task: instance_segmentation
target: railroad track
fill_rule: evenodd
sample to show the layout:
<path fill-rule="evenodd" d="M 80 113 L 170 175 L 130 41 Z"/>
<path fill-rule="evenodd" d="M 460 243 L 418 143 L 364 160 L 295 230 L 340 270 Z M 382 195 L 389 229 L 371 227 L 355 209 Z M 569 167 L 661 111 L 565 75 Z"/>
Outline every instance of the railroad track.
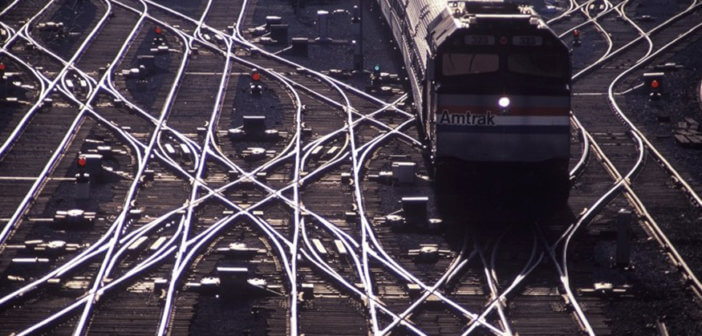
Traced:
<path fill-rule="evenodd" d="M 598 299 L 577 298 L 570 287 L 588 277 L 586 273 L 568 272 L 570 244 L 576 232 L 618 192 L 623 192 L 653 233 L 678 263 L 682 260 L 652 220 L 629 179 L 624 180 L 618 170 L 634 166 L 630 157 L 635 147 L 655 149 L 642 141 L 623 146 L 613 153 L 602 150 L 603 138 L 623 142 L 628 131 L 616 126 L 598 133 L 585 121 L 573 120 L 583 136 L 583 160 L 590 151 L 600 157 L 617 184 L 601 178 L 602 170 L 587 163 L 584 173 L 574 169 L 575 182 L 589 184 L 596 175 L 601 189 L 576 198 L 578 203 L 596 204 L 564 232 L 543 232 L 543 226 L 524 225 L 526 232 L 509 227 L 499 232 L 459 232 L 463 239 L 392 228 L 391 222 L 404 214 L 397 202 L 405 195 L 431 195 L 412 114 L 401 109 L 406 97 L 399 93 L 383 101 L 312 68 L 301 66 L 256 44 L 245 28 L 258 25 L 265 11 L 245 1 L 237 5 L 238 21 L 229 23 L 222 1 L 181 9 L 187 16 L 155 1 L 90 1 L 91 6 L 105 9 L 77 39 L 59 47 L 53 42 L 37 38 L 9 15 L 37 14 L 25 27 L 38 24 L 39 18 L 58 17 L 62 7 L 11 2 L 0 19 L 12 23 L 7 44 L 16 46 L 30 40 L 41 56 L 29 55 L 24 48 L 3 49 L 18 69 L 32 70 L 39 56 L 54 64 L 32 75 L 42 88 L 25 115 L 34 116 L 13 125 L 1 152 L 9 176 L 17 162 L 39 156 L 26 149 L 40 137 L 53 154 L 44 164 L 27 163 L 24 199 L 12 202 L 2 236 L 3 266 L 13 258 L 10 245 L 25 245 L 19 254 L 27 253 L 27 241 L 41 234 L 32 216 L 46 216 L 62 206 L 56 204 L 71 186 L 78 152 L 100 151 L 95 144 L 111 145 L 108 178 L 92 188 L 112 188 L 108 203 L 97 204 L 100 221 L 84 240 L 95 242 L 52 261 L 49 273 L 27 271 L 28 279 L 16 279 L 0 299 L 0 305 L 22 302 L 21 309 L 3 309 L 4 324 L 21 334 L 44 330 L 51 333 L 126 333 L 135 334 L 209 332 L 212 320 L 256 334 L 325 334 L 332 319 L 349 334 L 466 334 L 475 332 L 546 335 L 542 326 L 528 322 L 530 308 L 564 307 L 542 315 L 554 333 L 608 333 Z M 246 128 L 245 117 L 265 115 L 264 129 L 277 128 L 277 135 L 265 140 L 237 139 Z M 153 61 L 164 69 L 143 76 L 132 72 L 154 46 L 154 39 L 165 39 L 166 50 L 158 51 Z M 400 161 L 416 163 L 409 186 L 390 179 L 385 173 Z M 571 11 L 583 10 L 584 18 L 565 24 L 567 29 L 627 7 L 607 3 L 598 15 L 574 2 Z M 620 36 L 600 59 L 584 59 L 582 64 L 600 64 L 637 35 L 631 32 Z M 502 239 L 530 255 L 510 265 Z M 262 95 L 253 96 L 248 87 L 255 68 L 261 73 Z M 593 78 L 592 87 L 617 80 L 600 76 L 594 66 L 580 82 Z M 55 120 L 67 121 L 56 137 L 40 136 Z M 231 289 L 253 291 L 251 299 L 232 297 Z M 86 82 L 84 91 L 71 89 L 68 79 Z M 551 259 L 556 268 L 548 271 L 539 266 L 542 259 Z M 445 216 L 437 211 L 430 196 L 429 216 Z M 651 177 L 673 173 L 669 164 Z M 257 277 L 257 287 L 242 281 L 242 277 Z M 51 94 L 53 106 L 45 112 L 41 108 Z M 56 232 L 43 230 L 43 236 L 58 240 Z M 521 288 L 532 288 L 535 295 L 517 294 Z M 230 316 L 253 313 L 254 321 Z M 675 34 L 675 22 L 661 32 Z M 46 290 L 58 284 L 61 295 Z M 222 308 L 220 301 L 237 303 Z M 105 56 L 114 61 L 100 65 Z M 570 308 L 579 323 L 572 323 Z M 613 204 L 625 206 L 624 198 Z M 449 216 L 444 221 L 461 221 Z"/>

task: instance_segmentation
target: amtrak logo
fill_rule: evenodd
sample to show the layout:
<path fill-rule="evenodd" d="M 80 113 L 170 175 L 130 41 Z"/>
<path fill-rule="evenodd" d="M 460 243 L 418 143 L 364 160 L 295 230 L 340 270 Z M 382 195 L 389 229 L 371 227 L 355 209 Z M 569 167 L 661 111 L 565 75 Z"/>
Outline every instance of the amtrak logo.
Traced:
<path fill-rule="evenodd" d="M 463 114 L 452 114 L 447 111 L 449 110 L 443 110 L 439 119 L 438 124 L 457 125 L 482 126 L 495 126 L 494 116 L 491 111 L 488 111 L 484 114 L 478 114 L 480 115 L 473 114 L 469 111 L 467 111 Z"/>

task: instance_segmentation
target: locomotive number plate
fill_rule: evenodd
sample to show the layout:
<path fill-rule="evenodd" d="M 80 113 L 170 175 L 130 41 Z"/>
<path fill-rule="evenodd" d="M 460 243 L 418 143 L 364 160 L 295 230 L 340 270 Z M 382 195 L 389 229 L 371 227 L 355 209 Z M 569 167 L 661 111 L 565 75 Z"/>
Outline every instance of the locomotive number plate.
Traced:
<path fill-rule="evenodd" d="M 464 43 L 467 45 L 494 45 L 495 43 L 495 37 L 491 35 L 465 35 L 464 38 Z"/>
<path fill-rule="evenodd" d="M 512 40 L 512 44 L 516 46 L 541 46 L 543 43 L 543 38 L 540 36 L 526 36 L 523 35 L 519 36 L 513 36 Z"/>

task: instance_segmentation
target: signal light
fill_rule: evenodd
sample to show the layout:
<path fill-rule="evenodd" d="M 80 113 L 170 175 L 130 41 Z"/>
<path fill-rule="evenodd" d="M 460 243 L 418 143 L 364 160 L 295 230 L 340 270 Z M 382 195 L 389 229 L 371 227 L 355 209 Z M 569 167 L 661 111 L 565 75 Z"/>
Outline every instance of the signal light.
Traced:
<path fill-rule="evenodd" d="M 0 63 L 0 71 L 5 71 L 6 67 L 4 63 Z"/>
<path fill-rule="evenodd" d="M 87 162 L 86 158 L 81 156 L 81 157 L 78 158 L 77 163 L 80 168 L 82 168 L 86 167 L 87 163 Z"/>
<path fill-rule="evenodd" d="M 644 84 L 648 86 L 649 96 L 650 100 L 656 100 L 662 97 L 663 86 L 664 72 L 653 72 L 651 73 L 644 73 L 643 76 L 644 80 Z"/>
<path fill-rule="evenodd" d="M 581 45 L 580 37 L 580 33 L 578 29 L 574 29 L 572 33 L 573 33 L 573 45 L 576 47 Z"/>
<path fill-rule="evenodd" d="M 260 84 L 261 77 L 261 75 L 258 71 L 258 70 L 254 68 L 251 73 L 250 78 L 251 76 L 250 90 L 252 95 L 253 94 L 259 95 L 262 93 L 263 87 L 261 83 Z"/>
<path fill-rule="evenodd" d="M 371 81 L 371 86 L 376 87 L 380 85 L 381 70 L 381 66 L 379 64 L 375 64 L 373 68 L 372 73 L 370 77 Z"/>
<path fill-rule="evenodd" d="M 160 27 L 156 27 L 155 29 L 155 33 L 159 35 L 163 33 L 163 31 Z"/>

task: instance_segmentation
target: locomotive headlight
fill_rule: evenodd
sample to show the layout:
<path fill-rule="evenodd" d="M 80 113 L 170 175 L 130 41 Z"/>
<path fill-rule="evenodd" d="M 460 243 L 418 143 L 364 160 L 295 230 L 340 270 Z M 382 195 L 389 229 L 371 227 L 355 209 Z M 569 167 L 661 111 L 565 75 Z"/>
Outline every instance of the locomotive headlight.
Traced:
<path fill-rule="evenodd" d="M 498 105 L 502 110 L 506 110 L 510 106 L 511 102 L 509 98 L 507 97 L 500 97 L 498 101 Z"/>

